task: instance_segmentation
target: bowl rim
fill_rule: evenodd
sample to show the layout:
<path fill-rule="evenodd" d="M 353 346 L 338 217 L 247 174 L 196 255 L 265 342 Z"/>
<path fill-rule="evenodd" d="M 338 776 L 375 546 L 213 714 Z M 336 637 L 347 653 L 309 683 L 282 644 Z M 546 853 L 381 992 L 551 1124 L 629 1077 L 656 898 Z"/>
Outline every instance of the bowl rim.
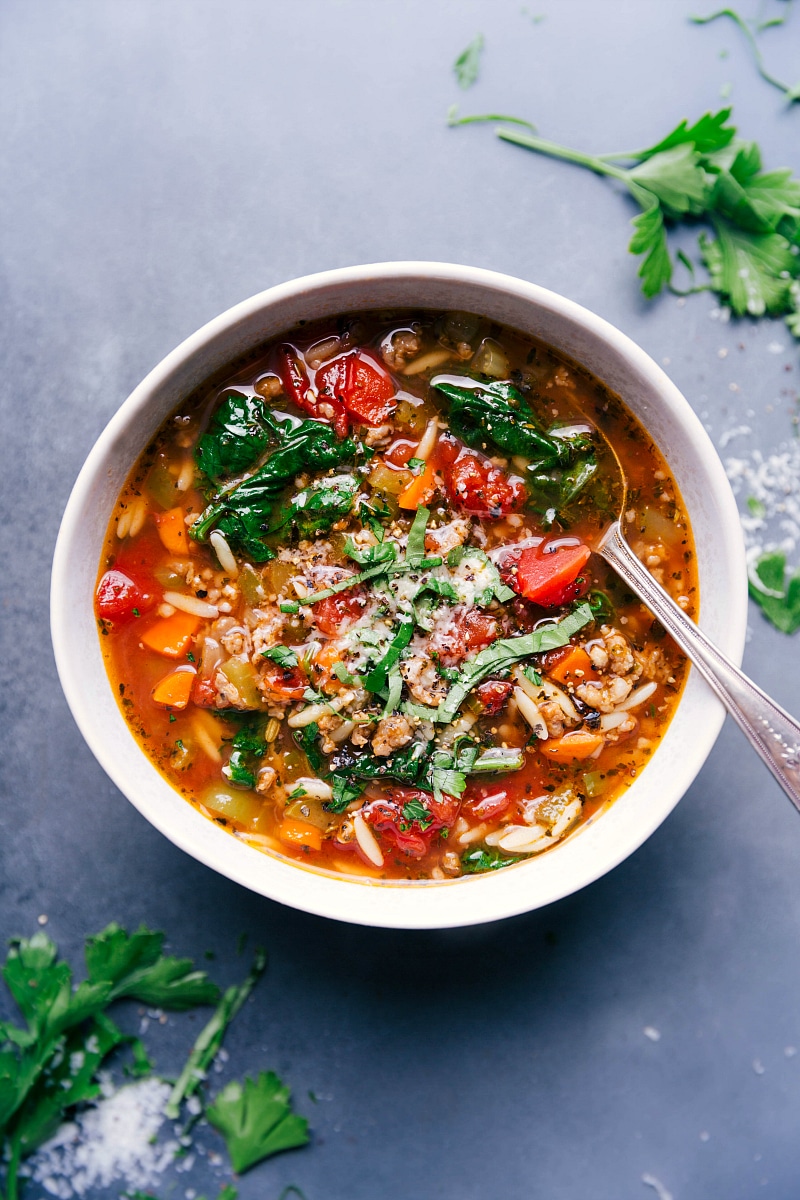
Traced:
<path fill-rule="evenodd" d="M 355 286 L 418 280 L 508 295 L 576 326 L 615 354 L 624 366 L 646 379 L 685 431 L 702 462 L 720 514 L 721 553 L 729 571 L 725 621 L 716 644 L 737 664 L 741 662 L 746 632 L 747 604 L 745 554 L 736 504 L 720 460 L 703 425 L 683 395 L 651 357 L 627 335 L 582 305 L 536 284 L 482 268 L 456 264 L 408 260 L 337 268 L 277 284 L 236 304 L 202 326 L 171 351 L 138 384 L 108 422 L 84 462 L 65 509 L 55 548 L 51 579 L 51 634 L 58 673 L 70 710 L 86 742 L 109 777 L 138 810 L 173 843 L 214 870 L 256 892 L 306 912 L 356 924 L 392 928 L 447 928 L 498 920 L 550 904 L 594 882 L 634 852 L 666 818 L 694 780 L 713 747 L 726 715 L 723 706 L 692 669 L 677 712 L 690 689 L 703 689 L 703 726 L 693 730 L 692 746 L 677 764 L 678 776 L 671 787 L 633 821 L 621 824 L 612 850 L 599 861 L 586 863 L 566 879 L 552 868 L 540 873 L 538 889 L 526 885 L 525 871 L 552 858 L 550 854 L 502 872 L 454 880 L 396 883 L 339 876 L 256 851 L 216 826 L 178 794 L 147 759 L 123 721 L 109 683 L 103 696 L 86 687 L 80 651 L 72 644 L 72 561 L 81 541 L 81 526 L 97 480 L 104 471 L 118 441 L 146 413 L 160 392 L 200 352 L 229 335 L 259 313 L 324 291 L 344 293 L 339 311 L 349 311 L 344 295 Z M 180 801 L 184 814 L 169 812 L 167 819 L 155 796 L 137 791 L 118 756 L 97 731 L 94 708 L 110 703 L 141 758 L 165 788 Z M 603 814 L 603 823 L 609 823 L 639 780 Z M 707 610 L 701 594 L 700 626 Z M 577 835 L 558 848 L 561 856 Z M 95 629 L 96 655 L 103 662 Z M 153 793 L 164 792 L 153 780 Z M 589 820 L 576 833 L 588 830 Z"/>

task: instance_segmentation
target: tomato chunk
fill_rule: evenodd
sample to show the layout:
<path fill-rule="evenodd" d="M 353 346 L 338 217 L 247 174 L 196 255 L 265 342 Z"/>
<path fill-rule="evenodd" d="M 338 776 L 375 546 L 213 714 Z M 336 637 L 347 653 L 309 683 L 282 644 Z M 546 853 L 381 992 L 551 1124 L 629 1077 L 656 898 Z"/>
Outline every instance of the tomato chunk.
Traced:
<path fill-rule="evenodd" d="M 465 811 L 479 820 L 493 820 L 504 814 L 511 805 L 511 794 L 509 790 L 496 784 L 488 783 L 468 783 L 462 798 Z"/>
<path fill-rule="evenodd" d="M 422 858 L 428 851 L 434 836 L 455 823 L 460 807 L 460 800 L 454 796 L 444 795 L 437 801 L 434 795 L 420 789 L 393 787 L 386 789 L 384 797 L 369 802 L 361 811 L 364 820 L 383 836 L 395 844 L 398 850 L 413 858 Z M 413 814 L 420 805 L 427 814 L 423 819 Z"/>
<path fill-rule="evenodd" d="M 148 609 L 154 603 L 154 597 L 148 593 L 128 575 L 117 569 L 110 569 L 103 574 L 96 591 L 96 610 L 99 617 L 106 620 L 125 620 L 136 617 Z"/>
<path fill-rule="evenodd" d="M 348 623 L 357 619 L 361 616 L 365 605 L 365 597 L 358 589 L 349 589 L 319 601 L 311 607 L 315 623 L 320 631 L 329 636 L 335 636 L 346 622 Z"/>
<path fill-rule="evenodd" d="M 293 347 L 288 344 L 282 344 L 278 352 L 278 371 L 286 394 L 297 406 L 315 418 L 331 420 L 339 437 L 345 437 L 348 431 L 347 415 L 343 406 L 335 391 L 326 392 L 320 396 L 311 385 L 306 367 Z"/>
<path fill-rule="evenodd" d="M 501 567 L 501 576 L 519 595 L 543 607 L 556 607 L 570 602 L 585 591 L 587 577 L 581 575 L 591 556 L 591 549 L 583 544 L 557 546 L 551 550 L 545 545 L 524 547 L 519 553 L 507 556 Z"/>
<path fill-rule="evenodd" d="M 475 694 L 482 705 L 484 714 L 489 715 L 495 715 L 500 712 L 505 705 L 513 689 L 513 683 L 500 680 L 488 680 L 475 688 Z"/>
<path fill-rule="evenodd" d="M 454 620 L 448 631 L 442 635 L 441 647 L 441 657 L 446 666 L 462 660 L 474 651 L 483 649 L 498 638 L 498 625 L 495 617 L 476 609 L 469 609 L 460 613 Z"/>
<path fill-rule="evenodd" d="M 369 355 L 362 350 L 356 350 L 332 360 L 318 369 L 314 378 L 320 397 L 343 407 L 356 423 L 372 426 L 382 425 L 396 410 L 395 386 L 387 372 Z"/>
<path fill-rule="evenodd" d="M 510 477 L 482 455 L 463 449 L 456 439 L 449 437 L 440 439 L 439 458 L 446 489 L 451 502 L 467 513 L 497 518 L 515 512 L 523 506 L 527 497 L 527 492 L 522 479 Z"/>
<path fill-rule="evenodd" d="M 364 424 L 376 426 L 384 423 L 396 411 L 395 387 L 388 373 L 373 359 L 362 351 L 351 356 L 348 368 L 347 393 L 345 399 L 345 407 Z"/>
<path fill-rule="evenodd" d="M 270 696 L 284 701 L 289 700 L 301 700 L 308 686 L 308 679 L 298 667 L 285 669 L 270 661 L 266 666 L 262 675 L 264 687 Z"/>

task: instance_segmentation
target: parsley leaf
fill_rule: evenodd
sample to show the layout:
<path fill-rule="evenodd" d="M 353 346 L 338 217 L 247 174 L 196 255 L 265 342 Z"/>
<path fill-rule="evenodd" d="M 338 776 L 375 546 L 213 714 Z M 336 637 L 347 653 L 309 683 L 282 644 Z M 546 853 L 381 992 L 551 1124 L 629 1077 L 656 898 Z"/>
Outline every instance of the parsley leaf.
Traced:
<path fill-rule="evenodd" d="M 789 104 L 800 99 L 800 81 L 793 85 L 786 84 L 773 75 L 767 69 L 754 35 L 745 19 L 735 9 L 723 8 L 705 16 L 693 16 L 689 19 L 696 25 L 704 25 L 723 17 L 731 20 L 741 31 L 745 37 L 756 68 L 761 78 L 783 93 L 785 98 Z M 756 27 L 757 34 L 764 29 L 783 24 L 787 18 L 783 15 L 760 23 Z"/>
<path fill-rule="evenodd" d="M 794 634 L 800 627 L 800 567 L 786 580 L 786 559 L 784 553 L 770 552 L 761 556 L 755 566 L 755 578 L 751 577 L 749 585 L 750 596 L 759 606 L 769 621 L 783 633 Z"/>
<path fill-rule="evenodd" d="M 653 297 L 672 283 L 673 266 L 668 243 L 669 223 L 698 217 L 710 224 L 715 237 L 700 233 L 699 252 L 708 272 L 708 284 L 695 286 L 693 290 L 712 290 L 738 316 L 783 315 L 793 336 L 800 337 L 800 183 L 787 168 L 764 173 L 758 145 L 736 139 L 736 129 L 728 122 L 732 111 L 728 107 L 715 114 L 707 113 L 690 126 L 685 120 L 652 147 L 632 152 L 593 155 L 558 145 L 519 129 L 500 127 L 496 132 L 501 139 L 547 156 L 567 161 L 623 183 L 642 211 L 633 219 L 634 230 L 628 250 L 643 257 L 638 272 L 645 296 Z M 459 126 L 481 118 L 462 118 L 448 123 Z M 680 250 L 677 257 L 694 273 L 692 264 Z M 791 99 L 800 99 L 800 88 L 786 90 Z M 742 23 L 729 9 L 722 12 Z"/>
<path fill-rule="evenodd" d="M 797 272 L 799 263 L 797 253 L 787 239 L 777 233 L 758 234 L 739 229 L 723 218 L 714 218 L 713 223 L 717 238 L 712 242 L 702 234 L 700 240 L 701 253 L 710 276 L 712 288 L 728 302 L 736 315 L 762 316 L 766 313 L 777 314 L 785 312 L 789 308 L 792 274 Z"/>
<path fill-rule="evenodd" d="M 474 874 L 503 868 L 521 860 L 515 858 L 504 858 L 497 849 L 490 849 L 478 848 L 468 850 L 462 855 L 461 864 L 465 874 Z"/>
<path fill-rule="evenodd" d="M 162 955 L 164 935 L 142 928 L 130 935 L 117 924 L 112 924 L 85 942 L 87 978 L 75 988 L 69 964 L 58 958 L 56 945 L 41 931 L 29 939 L 17 938 L 11 944 L 2 973 L 25 1021 L 21 1026 L 9 1021 L 0 1023 L 0 1143 L 4 1151 L 8 1194 L 13 1195 L 21 1161 L 52 1133 L 67 1109 L 98 1095 L 97 1072 L 113 1049 L 127 1040 L 105 1011 L 112 1002 L 125 997 L 176 1010 L 215 1001 L 220 991 L 189 960 Z"/>
<path fill-rule="evenodd" d="M 227 1085 L 216 1097 L 213 1103 L 205 1112 L 209 1122 L 222 1133 L 227 1145 L 233 1167 L 236 1172 L 245 1171 L 263 1159 L 281 1151 L 303 1146 L 309 1142 L 307 1121 L 292 1112 L 289 1091 L 273 1072 L 260 1072 L 255 1080 L 245 1076 L 243 1084 L 235 1081 Z"/>
<path fill-rule="evenodd" d="M 480 56 L 484 46 L 484 35 L 478 34 L 473 40 L 459 55 L 454 62 L 453 67 L 459 86 L 465 90 L 476 82 L 479 74 L 479 66 Z"/>
<path fill-rule="evenodd" d="M 298 659 L 295 650 L 282 644 L 278 644 L 263 651 L 263 657 L 275 662 L 278 666 L 285 670 L 291 670 L 298 666 Z"/>
<path fill-rule="evenodd" d="M 404 804 L 402 810 L 402 814 L 404 821 L 411 823 L 416 821 L 421 831 L 424 832 L 433 822 L 433 816 L 420 800 L 416 799 L 412 799 Z"/>

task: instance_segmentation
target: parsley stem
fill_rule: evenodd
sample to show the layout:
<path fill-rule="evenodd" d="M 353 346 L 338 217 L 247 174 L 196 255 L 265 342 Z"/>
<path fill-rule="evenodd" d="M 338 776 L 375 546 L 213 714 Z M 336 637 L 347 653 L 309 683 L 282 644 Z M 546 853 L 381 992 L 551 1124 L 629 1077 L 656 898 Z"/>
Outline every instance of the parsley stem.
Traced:
<path fill-rule="evenodd" d="M 497 136 L 503 140 L 543 154 L 547 156 L 560 159 L 587 167 L 599 174 L 614 177 L 628 183 L 628 171 L 612 165 L 599 156 L 586 154 L 557 144 L 544 139 L 508 129 L 497 129 Z"/>
<path fill-rule="evenodd" d="M 800 99 L 800 92 L 797 86 L 791 87 L 775 77 L 766 69 L 761 53 L 751 29 L 739 13 L 729 8 L 724 8 L 706 16 L 693 16 L 689 18 L 691 22 L 698 25 L 705 25 L 721 17 L 726 17 L 733 21 L 742 32 L 748 43 L 758 74 L 768 83 L 783 93 L 790 104 L 794 101 Z M 767 26 L 761 25 L 759 30 Z"/>
<path fill-rule="evenodd" d="M 181 1104 L 197 1090 L 222 1043 L 225 1031 L 242 1006 L 266 968 L 266 956 L 260 949 L 256 954 L 253 967 L 241 985 L 233 985 L 226 990 L 216 1010 L 194 1043 L 182 1072 L 173 1087 L 164 1110 L 167 1117 L 175 1121 L 179 1115 Z"/>

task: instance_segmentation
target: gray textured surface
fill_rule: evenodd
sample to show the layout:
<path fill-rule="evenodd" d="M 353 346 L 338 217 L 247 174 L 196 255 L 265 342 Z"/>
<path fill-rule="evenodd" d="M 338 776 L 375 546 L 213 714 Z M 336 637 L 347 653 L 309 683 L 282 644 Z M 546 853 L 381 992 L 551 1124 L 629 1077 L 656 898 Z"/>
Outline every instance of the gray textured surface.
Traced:
<path fill-rule="evenodd" d="M 800 1194 L 800 1058 L 785 1053 L 800 1042 L 800 825 L 796 815 L 730 723 L 679 809 L 633 858 L 587 890 L 545 911 L 479 930 L 417 936 L 332 925 L 254 897 L 188 859 L 149 828 L 106 779 L 77 734 L 55 679 L 47 628 L 47 575 L 61 509 L 92 441 L 138 379 L 186 334 L 229 305 L 279 280 L 335 265 L 406 257 L 462 261 L 519 275 L 563 292 L 613 321 L 663 363 L 722 445 L 726 431 L 746 423 L 765 451 L 790 438 L 799 357 L 780 324 L 720 324 L 709 296 L 643 302 L 626 248 L 629 204 L 601 179 L 499 144 L 487 129 L 447 130 L 447 105 L 528 115 L 548 137 L 597 150 L 650 143 L 680 119 L 716 107 L 727 82 L 740 131 L 761 141 L 767 165 L 798 168 L 799 115 L 756 78 L 733 28 L 692 28 L 678 0 L 562 0 L 527 6 L 507 0 L 301 0 L 4 1 L 0 8 L 0 223 L 3 488 L 1 934 L 32 933 L 41 912 L 64 950 L 77 958 L 84 935 L 112 919 L 166 929 L 176 953 L 215 952 L 214 974 L 226 983 L 245 971 L 235 943 L 241 930 L 270 947 L 271 971 L 231 1032 L 226 1076 L 270 1065 L 285 1074 L 314 1129 L 314 1147 L 264 1164 L 241 1182 L 241 1200 L 275 1196 L 292 1181 L 312 1200 L 529 1198 L 619 1200 L 649 1195 L 641 1176 L 656 1176 L 677 1200 L 792 1198 Z M 800 712 L 796 642 L 785 639 L 753 612 L 745 668 L 784 705 Z M 488 39 L 480 83 L 460 95 L 449 69 L 454 56 L 480 29 Z M 160 1067 L 175 1071 L 197 1024 L 176 1016 L 152 1039 Z M 800 32 L 797 12 L 790 27 L 767 35 L 774 70 L 794 78 Z M 160 1195 L 215 1194 L 218 1175 L 201 1162 L 190 1173 L 163 1177 Z"/>

